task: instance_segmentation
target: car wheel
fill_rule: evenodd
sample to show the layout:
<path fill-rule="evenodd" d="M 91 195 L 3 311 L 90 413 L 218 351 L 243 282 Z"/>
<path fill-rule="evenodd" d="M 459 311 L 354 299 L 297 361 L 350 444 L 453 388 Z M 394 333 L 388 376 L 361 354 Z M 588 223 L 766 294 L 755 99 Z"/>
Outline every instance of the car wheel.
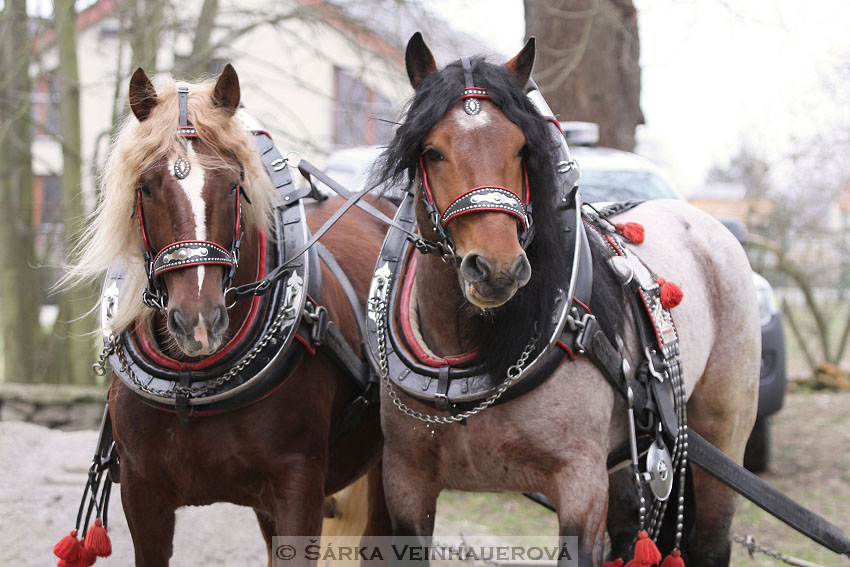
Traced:
<path fill-rule="evenodd" d="M 744 464 L 745 468 L 754 473 L 759 473 L 767 470 L 770 462 L 770 423 L 768 417 L 759 417 L 756 421 L 746 447 L 744 458 Z"/>

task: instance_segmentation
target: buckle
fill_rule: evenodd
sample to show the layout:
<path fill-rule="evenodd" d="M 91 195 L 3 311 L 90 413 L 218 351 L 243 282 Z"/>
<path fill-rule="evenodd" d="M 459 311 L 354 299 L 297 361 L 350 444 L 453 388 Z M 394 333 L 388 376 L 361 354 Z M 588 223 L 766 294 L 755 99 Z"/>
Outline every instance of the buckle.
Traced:
<path fill-rule="evenodd" d="M 311 324 L 311 329 L 310 333 L 311 341 L 314 345 L 319 346 L 323 344 L 325 340 L 329 322 L 326 307 L 308 303 L 305 306 L 305 316 Z"/>
<path fill-rule="evenodd" d="M 580 354 L 585 354 L 587 350 L 584 340 L 588 333 L 588 327 L 592 327 L 596 325 L 596 319 L 594 315 L 588 312 L 579 318 L 579 313 L 577 308 L 573 306 L 567 318 L 567 325 L 572 331 L 576 331 L 575 345 Z"/>

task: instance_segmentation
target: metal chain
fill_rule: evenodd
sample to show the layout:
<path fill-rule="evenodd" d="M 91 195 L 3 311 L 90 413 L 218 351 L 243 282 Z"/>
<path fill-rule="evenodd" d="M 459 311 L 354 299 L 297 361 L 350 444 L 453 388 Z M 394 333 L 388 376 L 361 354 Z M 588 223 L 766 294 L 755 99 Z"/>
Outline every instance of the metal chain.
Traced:
<path fill-rule="evenodd" d="M 510 387 L 519 377 L 537 342 L 537 334 L 531 338 L 520 355 L 516 363 L 507 369 L 507 377 L 490 396 L 472 409 L 449 416 L 438 416 L 418 411 L 406 405 L 398 396 L 393 387 L 389 374 L 389 368 L 386 351 L 385 318 L 387 308 L 386 301 L 374 299 L 377 304 L 376 311 L 376 317 L 378 352 L 381 379 L 385 386 L 388 396 L 399 410 L 410 417 L 426 423 L 441 424 L 448 424 L 457 423 L 477 414 L 494 404 Z"/>
<path fill-rule="evenodd" d="M 93 373 L 97 376 L 104 376 L 106 373 L 106 366 L 109 357 L 116 352 L 117 344 L 117 339 L 114 334 L 110 334 L 98 359 L 92 366 Z"/>
<path fill-rule="evenodd" d="M 756 544 L 754 538 L 750 535 L 744 537 L 733 534 L 732 538 L 735 543 L 738 543 L 746 547 L 751 558 L 754 558 L 754 553 L 761 553 L 779 561 L 798 567 L 824 567 L 822 565 L 804 560 L 796 557 L 788 556 L 768 547 Z"/>
<path fill-rule="evenodd" d="M 117 355 L 121 366 L 121 371 L 126 373 L 131 379 L 134 385 L 142 391 L 158 396 L 171 397 L 177 393 L 193 396 L 201 395 L 217 389 L 229 381 L 250 364 L 253 360 L 270 342 L 277 341 L 276 335 L 285 321 L 295 319 L 295 311 L 293 303 L 298 291 L 295 287 L 289 286 L 287 299 L 281 307 L 273 322 L 261 339 L 248 353 L 227 372 L 213 381 L 198 387 L 180 386 L 167 390 L 153 388 L 145 384 L 136 376 L 126 358 L 124 351 L 119 342 L 115 341 L 114 351 Z"/>

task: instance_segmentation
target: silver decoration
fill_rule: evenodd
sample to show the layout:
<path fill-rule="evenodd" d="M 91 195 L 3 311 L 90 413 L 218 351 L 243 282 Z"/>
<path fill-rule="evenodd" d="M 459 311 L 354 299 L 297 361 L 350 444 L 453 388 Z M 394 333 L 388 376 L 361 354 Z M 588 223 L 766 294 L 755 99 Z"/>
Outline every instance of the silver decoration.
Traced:
<path fill-rule="evenodd" d="M 204 257 L 209 255 L 209 249 L 206 247 L 193 248 L 181 247 L 163 256 L 163 262 L 167 264 L 173 261 L 183 261 L 195 257 Z"/>
<path fill-rule="evenodd" d="M 659 445 L 657 441 L 654 441 L 649 448 L 646 459 L 646 464 L 648 479 L 648 484 L 656 499 L 660 501 L 665 501 L 669 498 L 673 485 L 673 478 L 675 472 L 669 452 L 665 447 Z"/>
<path fill-rule="evenodd" d="M 495 204 L 504 204 L 516 206 L 518 201 L 518 199 L 508 196 L 498 192 L 490 192 L 488 193 L 478 194 L 471 196 L 470 200 L 472 204 L 477 204 L 483 202 L 489 202 Z"/>
<path fill-rule="evenodd" d="M 174 164 L 174 176 L 179 179 L 185 179 L 189 174 L 191 170 L 191 165 L 189 161 L 184 157 L 178 157 Z"/>
<path fill-rule="evenodd" d="M 480 101 L 476 98 L 466 98 L 463 103 L 463 107 L 465 112 L 469 115 L 473 115 L 478 114 L 481 110 L 481 105 Z"/>

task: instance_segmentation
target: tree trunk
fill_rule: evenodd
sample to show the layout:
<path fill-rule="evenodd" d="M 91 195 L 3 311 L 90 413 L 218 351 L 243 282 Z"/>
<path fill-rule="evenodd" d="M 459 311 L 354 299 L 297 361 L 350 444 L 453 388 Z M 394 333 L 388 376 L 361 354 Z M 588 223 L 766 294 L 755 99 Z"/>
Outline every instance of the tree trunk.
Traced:
<path fill-rule="evenodd" d="M 0 321 L 2 325 L 3 355 L 3 379 L 11 381 L 33 381 L 38 379 L 35 370 L 35 354 L 39 328 L 38 321 L 40 304 L 38 276 L 34 268 L 36 264 L 33 219 L 33 181 L 31 147 L 32 139 L 31 104 L 31 83 L 28 73 L 31 51 L 25 0 L 6 0 L 0 18 Z"/>
<path fill-rule="evenodd" d="M 630 151 L 635 149 L 635 127 L 645 122 L 640 106 L 640 88 L 639 43 L 636 11 L 631 0 L 524 0 L 527 36 L 537 36 L 538 52 L 533 76 L 550 106 L 562 121 L 575 120 L 596 122 L 600 130 L 600 145 Z"/>
<path fill-rule="evenodd" d="M 75 24 L 76 14 L 73 0 L 56 0 L 54 6 L 57 46 L 59 54 L 58 83 L 60 103 L 60 133 L 62 145 L 63 165 L 61 180 L 66 250 L 65 257 L 71 252 L 72 246 L 81 233 L 85 225 L 85 211 L 81 185 L 82 160 L 81 151 L 80 96 Z M 57 351 L 58 374 L 55 381 L 79 384 L 92 383 L 94 378 L 91 372 L 91 365 L 96 355 L 94 342 L 90 334 L 96 328 L 96 322 L 89 312 L 97 297 L 95 288 L 91 285 L 80 285 L 65 292 L 60 299 L 60 308 L 54 331 L 54 340 L 60 340 Z"/>
<path fill-rule="evenodd" d="M 168 0 L 131 0 L 127 3 L 129 15 L 129 27 L 131 52 L 131 68 L 142 67 L 150 76 L 157 71 L 157 54 L 160 44 L 160 40 L 165 24 L 164 17 Z"/>
<path fill-rule="evenodd" d="M 178 70 L 190 79 L 196 80 L 210 72 L 209 65 L 213 47 L 211 40 L 218 11 L 219 0 L 204 0 L 195 33 L 192 50 L 183 68 Z"/>

